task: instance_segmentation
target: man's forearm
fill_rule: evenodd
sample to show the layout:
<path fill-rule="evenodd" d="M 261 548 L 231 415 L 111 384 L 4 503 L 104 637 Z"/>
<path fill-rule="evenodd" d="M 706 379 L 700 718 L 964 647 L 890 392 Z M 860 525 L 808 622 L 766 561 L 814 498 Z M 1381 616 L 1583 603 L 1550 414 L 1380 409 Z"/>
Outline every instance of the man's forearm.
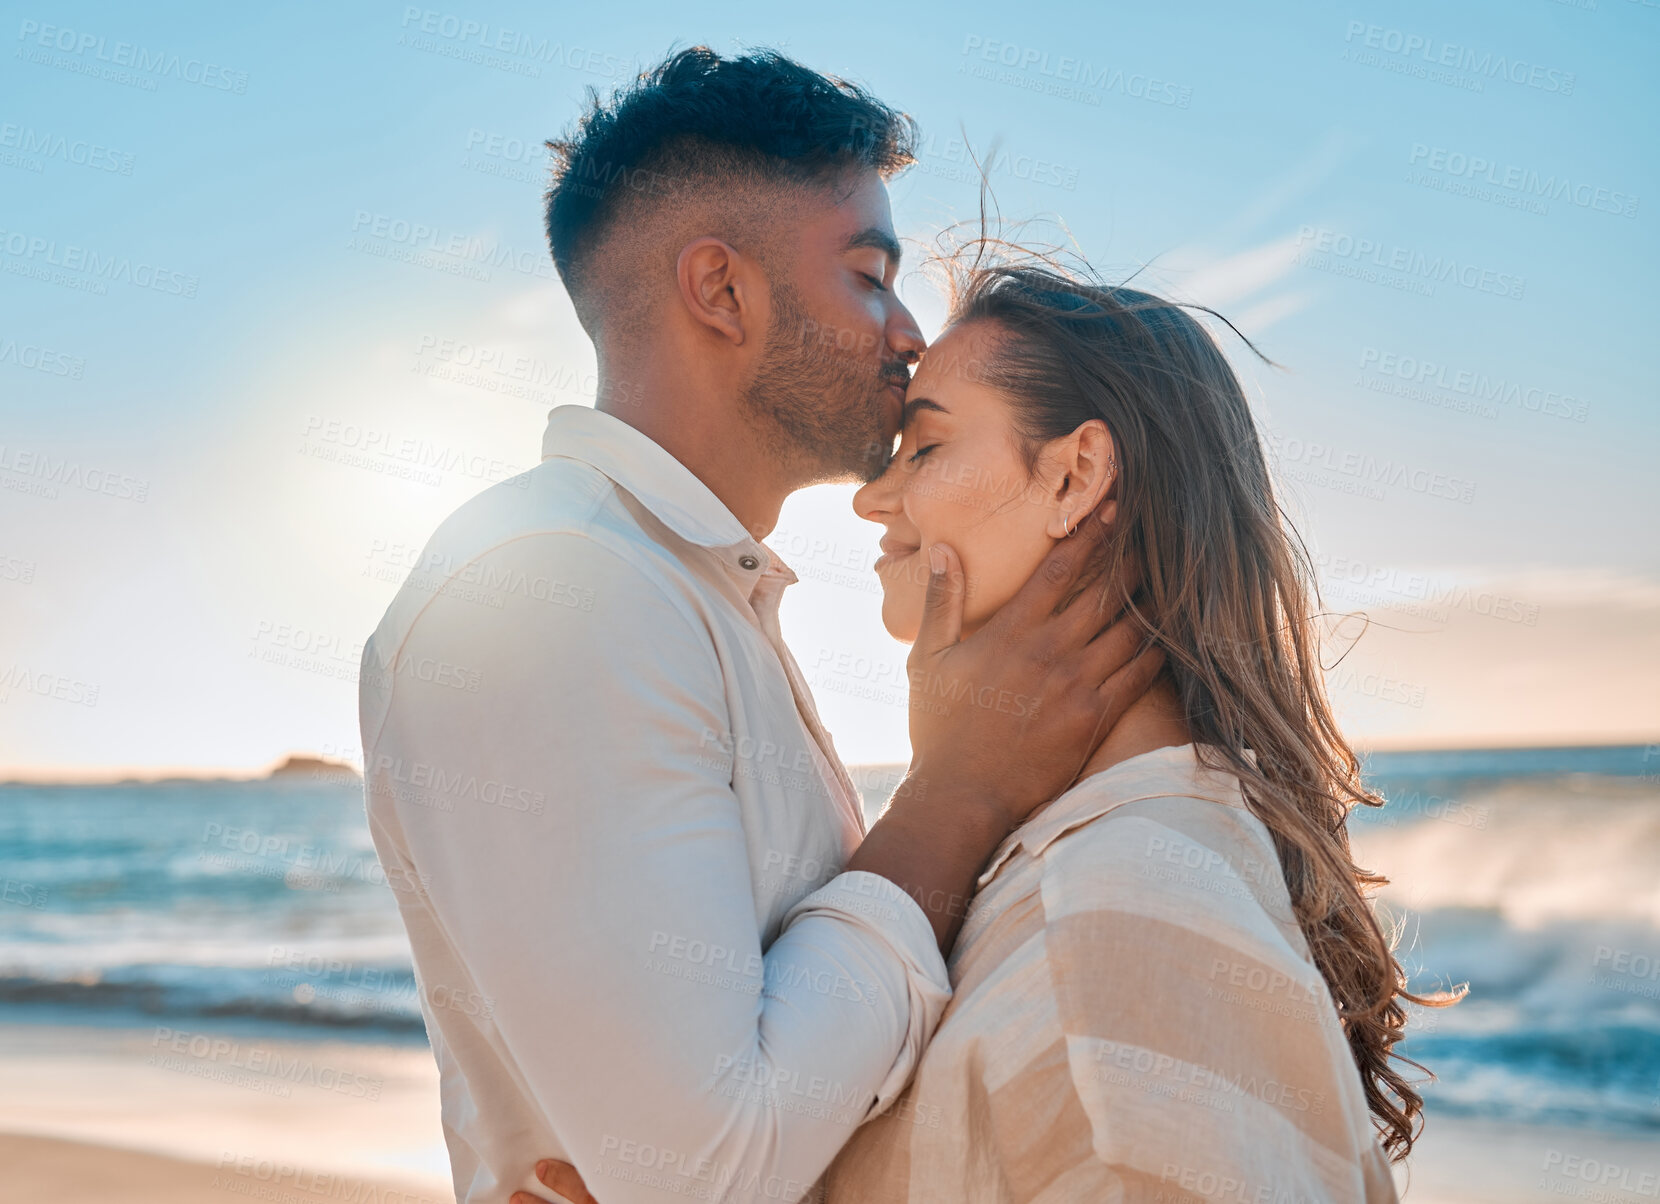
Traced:
<path fill-rule="evenodd" d="M 923 907 L 943 953 L 950 950 L 973 895 L 976 879 L 990 857 L 1012 829 L 1005 810 L 988 804 L 979 793 L 960 786 L 927 786 L 925 780 L 911 774 L 899 788 L 891 805 L 873 826 L 845 868 L 877 874 L 894 882 Z"/>

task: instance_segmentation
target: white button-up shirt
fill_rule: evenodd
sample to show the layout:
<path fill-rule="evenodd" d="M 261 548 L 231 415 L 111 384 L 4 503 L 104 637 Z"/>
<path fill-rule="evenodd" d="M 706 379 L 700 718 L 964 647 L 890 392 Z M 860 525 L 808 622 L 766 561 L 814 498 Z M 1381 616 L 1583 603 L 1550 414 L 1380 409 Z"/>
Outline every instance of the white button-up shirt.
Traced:
<path fill-rule="evenodd" d="M 923 910 L 889 879 L 841 870 L 864 833 L 858 794 L 820 722 L 802 674 L 782 642 L 776 614 L 783 589 L 796 579 L 683 464 L 630 425 L 584 406 L 552 411 L 541 465 L 474 498 L 442 524 L 366 647 L 359 690 L 370 831 L 409 932 L 428 1032 L 441 1073 L 443 1118 L 458 1200 L 501 1202 L 513 1189 L 536 1189 L 531 1167 L 544 1155 L 572 1161 L 604 1204 L 667 1198 L 790 1200 L 805 1194 L 861 1120 L 899 1095 L 950 994 L 946 970 Z"/>

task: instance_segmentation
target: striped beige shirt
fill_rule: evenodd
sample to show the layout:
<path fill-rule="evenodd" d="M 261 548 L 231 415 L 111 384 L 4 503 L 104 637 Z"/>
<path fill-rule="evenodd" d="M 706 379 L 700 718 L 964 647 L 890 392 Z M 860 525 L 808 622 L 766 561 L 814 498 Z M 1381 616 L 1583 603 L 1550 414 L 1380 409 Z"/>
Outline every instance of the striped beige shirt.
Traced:
<path fill-rule="evenodd" d="M 1269 833 L 1245 807 L 1237 778 L 1202 768 L 1192 744 L 1144 753 L 1084 780 L 1011 835 L 989 863 L 949 964 L 954 994 L 913 1082 L 888 1111 L 861 1128 L 831 1166 L 824 1185 L 833 1204 L 891 1201 L 1159 1201 L 1163 1204 L 1303 1204 L 1316 1201 L 1395 1201 L 1391 1174 L 1370 1125 L 1362 1087 L 1332 1002 L 1295 920 Z"/>

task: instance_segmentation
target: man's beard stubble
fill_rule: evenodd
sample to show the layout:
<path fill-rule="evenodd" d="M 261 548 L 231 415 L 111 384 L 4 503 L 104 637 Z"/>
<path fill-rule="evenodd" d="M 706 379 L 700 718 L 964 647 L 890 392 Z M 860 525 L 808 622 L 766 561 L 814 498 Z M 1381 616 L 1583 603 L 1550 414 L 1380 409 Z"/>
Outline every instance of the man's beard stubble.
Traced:
<path fill-rule="evenodd" d="M 867 482 L 880 477 L 891 455 L 891 441 L 885 438 L 886 391 L 889 384 L 909 380 L 904 364 L 885 365 L 867 363 L 807 338 L 807 331 L 820 329 L 807 313 L 797 293 L 785 283 L 772 283 L 774 315 L 768 331 L 765 357 L 741 396 L 746 408 L 764 424 L 766 440 L 777 457 L 799 464 L 809 481 L 822 482 L 854 477 Z"/>

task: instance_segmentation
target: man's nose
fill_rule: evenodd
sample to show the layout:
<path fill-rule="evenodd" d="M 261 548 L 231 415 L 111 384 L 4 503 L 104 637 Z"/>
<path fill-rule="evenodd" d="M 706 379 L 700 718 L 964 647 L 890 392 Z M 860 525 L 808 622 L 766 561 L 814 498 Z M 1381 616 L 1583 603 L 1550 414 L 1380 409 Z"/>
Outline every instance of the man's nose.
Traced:
<path fill-rule="evenodd" d="M 897 357 L 902 359 L 909 365 L 914 365 L 926 350 L 926 342 L 914 317 L 902 303 L 897 303 L 897 312 L 888 325 L 888 344 Z"/>

